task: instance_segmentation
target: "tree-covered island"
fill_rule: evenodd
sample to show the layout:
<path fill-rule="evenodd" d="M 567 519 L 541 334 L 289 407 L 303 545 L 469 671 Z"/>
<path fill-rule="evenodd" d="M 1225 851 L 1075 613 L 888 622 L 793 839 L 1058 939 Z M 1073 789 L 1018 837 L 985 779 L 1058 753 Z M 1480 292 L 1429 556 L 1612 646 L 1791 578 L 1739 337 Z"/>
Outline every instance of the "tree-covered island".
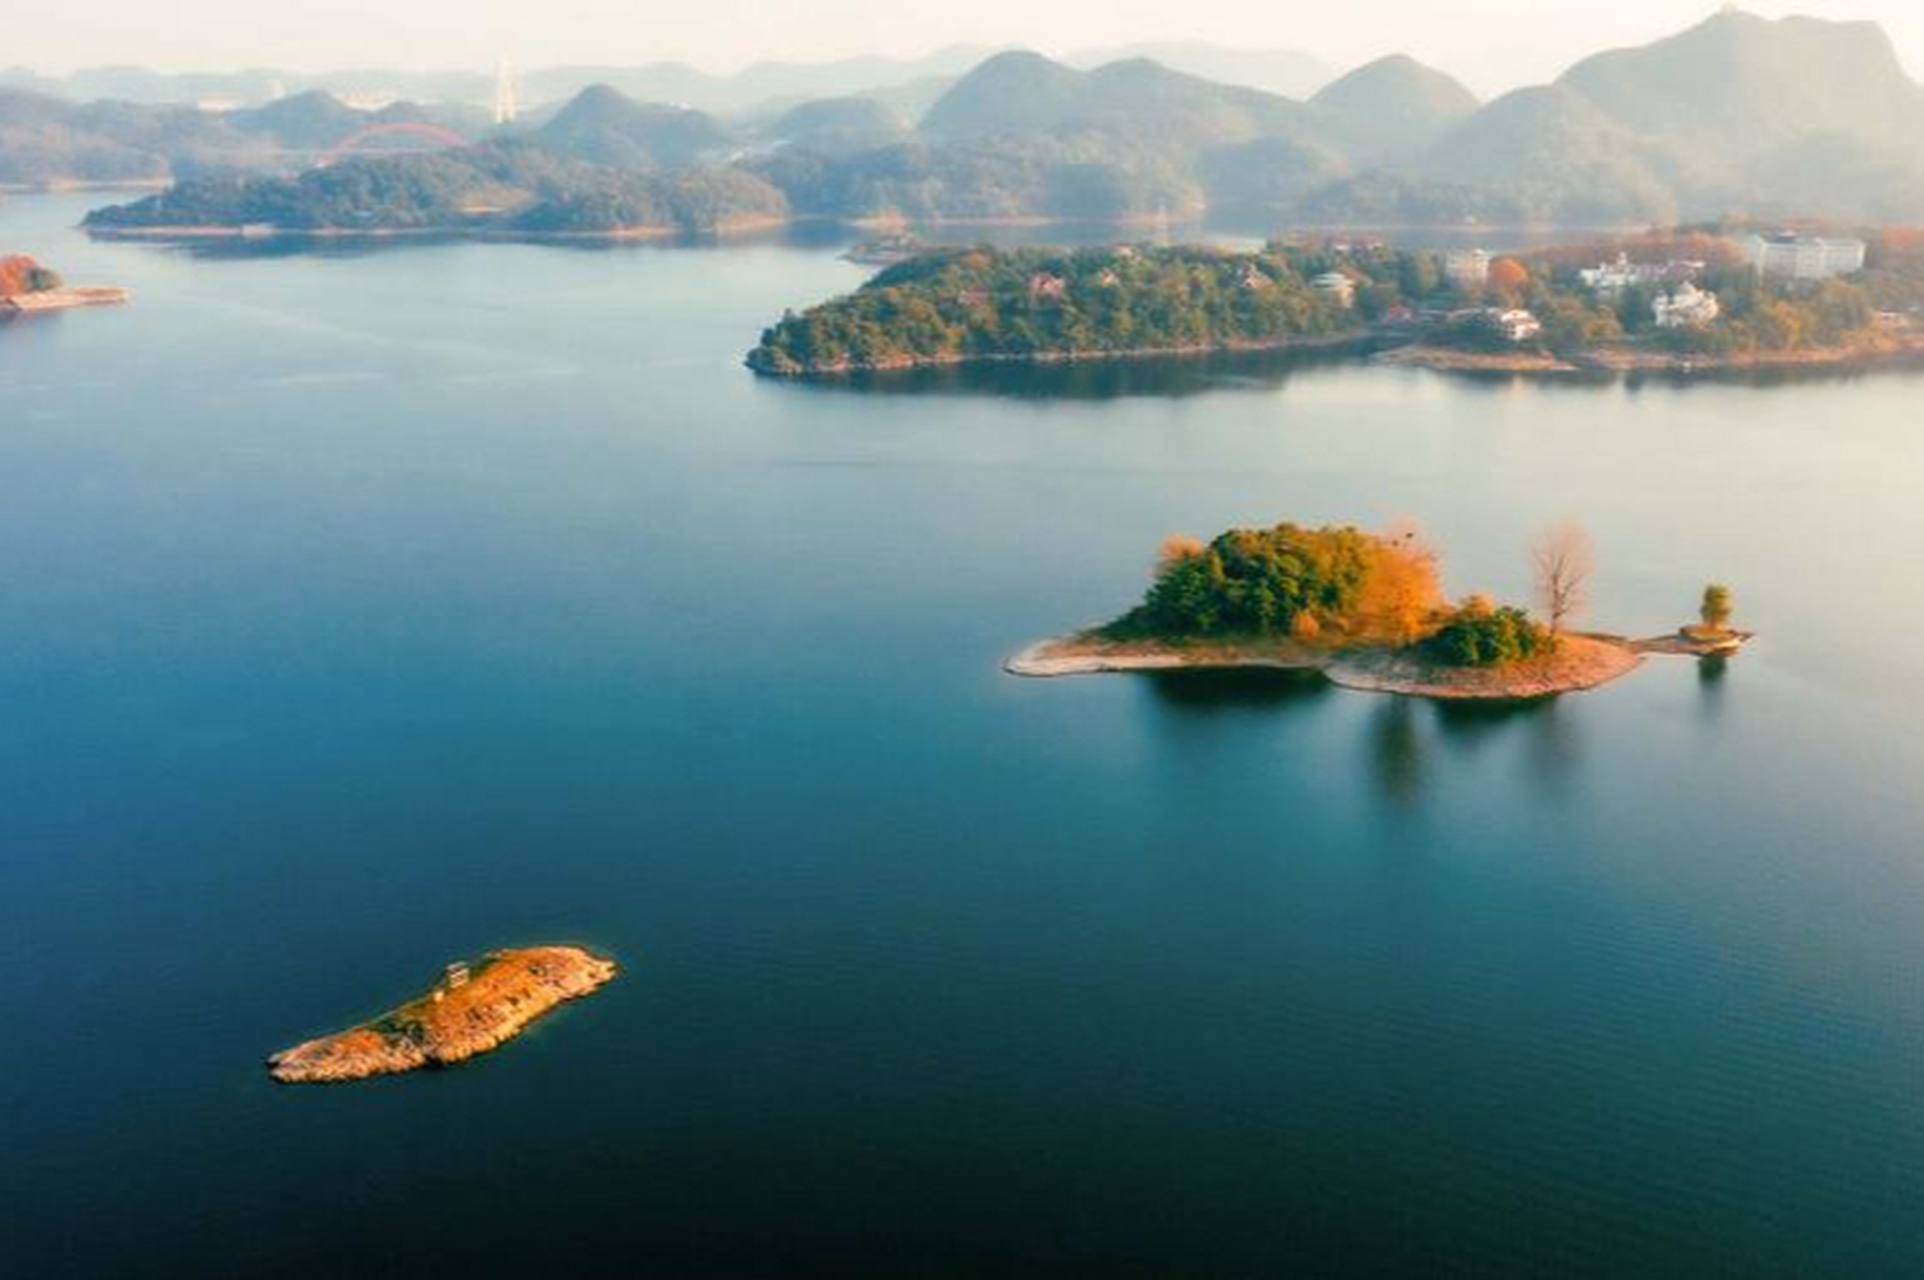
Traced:
<path fill-rule="evenodd" d="M 1519 700 L 1595 688 L 1634 670 L 1649 653 L 1708 655 L 1735 652 L 1750 635 L 1731 629 L 1728 589 L 1707 591 L 1700 626 L 1642 641 L 1575 630 L 1568 624 L 1582 611 L 1593 562 L 1588 539 L 1577 526 L 1565 525 L 1544 536 L 1532 555 L 1540 615 L 1477 595 L 1452 603 L 1441 588 L 1438 557 L 1411 528 L 1376 535 L 1348 526 L 1313 528 L 1284 523 L 1269 529 L 1232 529 L 1207 543 L 1181 536 L 1164 542 L 1142 604 L 1107 625 L 1029 647 L 1007 663 L 1012 674 L 1042 677 L 1114 672 L 1236 668 L 1316 670 L 1338 685 L 1354 689 L 1455 700 Z"/>
<path fill-rule="evenodd" d="M 126 289 L 100 287 L 70 287 L 58 273 L 25 254 L 0 255 L 0 318 L 124 302 L 131 296 Z"/>
<path fill-rule="evenodd" d="M 927 253 L 885 269 L 855 292 L 783 318 L 764 333 L 747 364 L 764 375 L 802 377 L 980 362 L 1087 360 L 1333 346 L 1390 360 L 1448 368 L 1543 372 L 1838 363 L 1924 349 L 1924 236 L 1886 231 L 1863 247 L 1859 268 L 1814 278 L 1772 275 L 1746 258 L 1744 231 L 1729 228 L 1656 234 L 1506 257 L 1396 249 L 1376 242 L 1278 241 L 1257 250 L 1132 246 L 1074 250 L 964 248 Z"/>
<path fill-rule="evenodd" d="M 609 238 L 711 234 L 787 220 L 789 208 L 781 193 L 740 168 L 690 167 L 661 173 L 589 164 L 523 140 L 507 140 L 437 153 L 357 160 L 293 175 L 220 174 L 188 180 L 134 202 L 95 210 L 84 221 L 88 232 L 106 238 L 187 238 L 249 234 L 310 236 L 436 234 L 528 238 L 585 236 Z"/>
<path fill-rule="evenodd" d="M 1321 254 L 1280 245 L 1255 253 L 1233 253 L 1205 247 L 1121 247 L 1067 251 L 981 247 L 933 252 L 887 268 L 853 294 L 784 318 L 767 331 L 748 359 L 752 369 L 770 375 L 811 375 L 983 361 L 1072 359 L 1264 349 L 1366 340 L 1370 313 L 1337 288 L 1319 289 L 1315 281 L 1335 264 Z M 1422 255 L 1384 255 L 1367 259 L 1400 296 L 1404 288 L 1421 295 L 1437 286 L 1435 274 L 1397 281 L 1399 270 L 1435 271 Z"/>

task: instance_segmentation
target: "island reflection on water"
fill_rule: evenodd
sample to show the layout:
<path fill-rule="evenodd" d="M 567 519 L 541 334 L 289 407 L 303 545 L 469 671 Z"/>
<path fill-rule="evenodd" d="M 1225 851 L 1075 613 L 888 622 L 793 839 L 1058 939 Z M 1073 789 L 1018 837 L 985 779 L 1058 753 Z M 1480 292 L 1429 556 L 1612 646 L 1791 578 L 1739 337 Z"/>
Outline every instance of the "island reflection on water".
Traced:
<path fill-rule="evenodd" d="M 363 254 L 210 257 L 84 239 L 82 195 L 0 205 L 7 236 L 79 280 L 133 287 L 133 306 L 9 326 L 0 342 L 0 891 L 7 942 L 28 961 L 9 988 L 0 1270 L 28 1275 L 546 1274 L 563 1255 L 578 1271 L 745 1276 L 774 1258 L 821 1274 L 1257 1275 L 1275 1271 L 1522 1275 L 1922 1275 L 1924 973 L 1924 746 L 1911 693 L 1924 685 L 1924 598 L 1891 586 L 1924 533 L 1918 375 L 1621 383 L 1475 381 L 1357 364 L 1296 364 L 1167 396 L 1154 379 L 1043 394 L 868 394 L 757 381 L 739 365 L 761 324 L 864 278 L 830 246 L 586 252 L 526 245 L 398 245 Z M 1421 523 L 1445 551 L 1448 589 L 1527 600 L 1531 536 L 1573 514 L 1596 536 L 1595 626 L 1650 635 L 1688 618 L 1707 577 L 1729 581 L 1764 642 L 1722 667 L 1669 659 L 1595 693 L 1519 708 L 1459 710 L 1274 677 L 1017 682 L 997 666 L 1017 646 L 1126 608 L 1164 536 L 1275 522 Z M 602 997 L 470 1068 L 297 1097 L 272 1084 L 261 1055 L 382 1005 L 449 959 L 520 941 L 572 939 L 634 961 Z"/>

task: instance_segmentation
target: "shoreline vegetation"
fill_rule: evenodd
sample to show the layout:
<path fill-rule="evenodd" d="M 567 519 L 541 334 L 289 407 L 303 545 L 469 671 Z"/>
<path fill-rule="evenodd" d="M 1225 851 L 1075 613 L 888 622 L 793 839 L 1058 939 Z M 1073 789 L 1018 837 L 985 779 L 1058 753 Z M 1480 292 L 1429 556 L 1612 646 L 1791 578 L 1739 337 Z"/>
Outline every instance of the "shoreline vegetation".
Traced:
<path fill-rule="evenodd" d="M 1347 347 L 1378 362 L 1458 372 L 1528 374 L 1670 372 L 1827 367 L 1924 356 L 1924 234 L 1880 232 L 1862 269 L 1837 278 L 1783 280 L 1761 276 L 1727 234 L 1688 229 L 1493 258 L 1479 252 L 1443 254 L 1328 238 L 1276 241 L 1253 253 L 1202 246 L 1129 245 L 1079 250 L 964 248 L 926 252 L 886 267 L 855 292 L 781 318 L 745 358 L 749 369 L 769 377 L 807 379 L 975 364 L 1105 361 Z"/>
<path fill-rule="evenodd" d="M 507 243 L 658 241 L 692 237 L 727 237 L 759 234 L 792 225 L 793 219 L 772 215 L 741 215 L 695 225 L 652 223 L 577 230 L 519 228 L 495 225 L 454 223 L 399 227 L 326 225 L 307 227 L 262 223 L 149 225 L 87 225 L 89 237 L 103 241 L 145 241 L 161 243 L 216 241 L 452 239 Z"/>
<path fill-rule="evenodd" d="M 1729 626 L 1729 592 L 1718 585 L 1707 589 L 1700 622 L 1663 636 L 1642 639 L 1562 628 L 1563 620 L 1580 605 L 1590 571 L 1588 544 L 1573 527 L 1548 537 L 1536 553 L 1540 589 L 1556 622 L 1544 625 L 1517 609 L 1474 596 L 1454 605 L 1441 593 L 1435 556 L 1410 529 L 1378 537 L 1350 528 L 1307 529 L 1285 523 L 1270 530 L 1231 530 L 1209 545 L 1174 537 L 1164 545 L 1154 583 L 1141 606 L 1110 624 L 1030 645 L 1004 662 L 1007 674 L 1037 679 L 1106 674 L 1268 670 L 1316 673 L 1343 689 L 1449 701 L 1527 701 L 1596 689 L 1632 673 L 1653 655 L 1723 658 L 1738 653 L 1755 635 Z"/>
<path fill-rule="evenodd" d="M 549 946 L 493 952 L 473 964 L 454 963 L 428 993 L 364 1024 L 302 1043 L 271 1056 L 266 1062 L 274 1079 L 284 1083 L 336 1083 L 449 1065 L 492 1050 L 522 1033 L 530 1023 L 564 1003 L 588 995 L 617 976 L 616 963 L 575 947 Z"/>

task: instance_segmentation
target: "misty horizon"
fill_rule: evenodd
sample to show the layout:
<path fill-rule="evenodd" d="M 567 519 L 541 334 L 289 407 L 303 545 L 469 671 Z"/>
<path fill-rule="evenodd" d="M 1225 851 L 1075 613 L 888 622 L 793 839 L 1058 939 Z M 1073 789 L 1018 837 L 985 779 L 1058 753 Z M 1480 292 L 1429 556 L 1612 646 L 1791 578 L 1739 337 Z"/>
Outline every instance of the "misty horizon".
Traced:
<path fill-rule="evenodd" d="M 362 0 L 330 0 L 307 11 L 321 22 L 294 43 L 254 6 L 230 0 L 185 0 L 160 20 L 144 7 L 112 2 L 82 18 L 49 0 L 26 0 L 4 68 L 54 78 L 125 66 L 170 75 L 212 75 L 267 71 L 303 76 L 380 72 L 407 74 L 491 73 L 501 58 L 517 73 L 564 67 L 681 66 L 722 79 L 768 64 L 815 65 L 871 58 L 916 63 L 949 55 L 1028 49 L 1059 59 L 1143 45 L 1198 44 L 1246 54 L 1297 54 L 1317 59 L 1332 76 L 1390 54 L 1405 54 L 1456 76 L 1484 97 L 1551 79 L 1598 49 L 1643 44 L 1698 24 L 1719 8 L 1686 0 L 1630 0 L 1575 24 L 1519 0 L 1473 0 L 1442 19 L 1408 0 L 1363 0 L 1339 13 L 1251 8 L 1234 0 L 1203 0 L 1173 16 L 1164 8 L 1132 3 L 1106 8 L 1076 1 L 1041 13 L 1005 0 L 965 6 L 904 5 L 885 10 L 856 0 L 830 0 L 801 19 L 785 0 L 732 0 L 693 16 L 650 17 L 645 26 L 592 0 L 483 5 L 478 11 L 430 2 L 395 15 Z M 1806 3 L 1737 6 L 1770 19 L 1795 16 L 1879 23 L 1913 77 L 1924 62 L 1924 13 L 1894 0 L 1810 0 Z"/>

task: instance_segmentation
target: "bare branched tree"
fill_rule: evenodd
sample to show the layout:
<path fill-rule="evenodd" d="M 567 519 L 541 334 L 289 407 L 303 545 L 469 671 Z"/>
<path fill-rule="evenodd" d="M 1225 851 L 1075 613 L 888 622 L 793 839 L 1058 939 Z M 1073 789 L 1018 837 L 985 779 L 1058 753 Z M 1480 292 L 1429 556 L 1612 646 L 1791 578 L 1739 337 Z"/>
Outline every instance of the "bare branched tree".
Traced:
<path fill-rule="evenodd" d="M 1532 552 L 1538 602 L 1548 620 L 1553 634 L 1561 634 L 1565 623 L 1581 615 L 1588 603 L 1588 584 L 1595 567 L 1594 547 L 1588 533 L 1576 521 L 1565 521 L 1546 532 Z"/>

